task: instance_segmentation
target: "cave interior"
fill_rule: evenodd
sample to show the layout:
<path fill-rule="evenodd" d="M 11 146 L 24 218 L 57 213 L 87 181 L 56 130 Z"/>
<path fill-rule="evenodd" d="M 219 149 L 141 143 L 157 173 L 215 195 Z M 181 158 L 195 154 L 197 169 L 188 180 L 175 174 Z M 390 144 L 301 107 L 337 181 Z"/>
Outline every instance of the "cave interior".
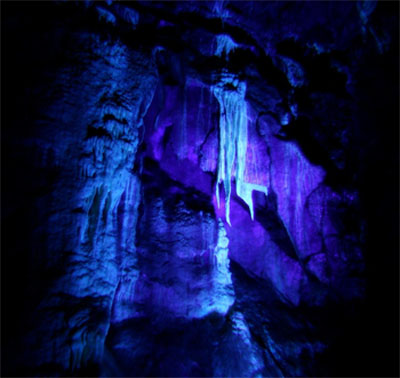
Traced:
<path fill-rule="evenodd" d="M 399 376 L 399 177 L 399 3 L 395 1 L 104 1 L 1 2 L 2 96 L 1 179 L 1 268 L 1 376 L 205 377 L 370 376 Z"/>

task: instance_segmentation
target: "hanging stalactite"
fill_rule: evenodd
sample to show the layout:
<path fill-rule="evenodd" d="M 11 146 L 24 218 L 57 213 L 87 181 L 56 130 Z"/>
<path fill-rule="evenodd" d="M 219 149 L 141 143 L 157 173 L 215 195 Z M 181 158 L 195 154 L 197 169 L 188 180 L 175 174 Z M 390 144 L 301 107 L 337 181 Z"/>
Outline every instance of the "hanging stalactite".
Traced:
<path fill-rule="evenodd" d="M 253 190 L 257 190 L 268 194 L 267 187 L 259 184 L 253 184 L 245 181 L 246 156 L 248 141 L 248 136 L 247 103 L 245 99 L 246 91 L 246 83 L 242 81 L 234 74 L 225 71 L 219 75 L 217 83 L 213 88 L 213 92 L 218 101 L 220 106 L 219 129 L 219 149 L 217 175 L 216 192 L 218 207 L 220 207 L 220 198 L 219 185 L 223 183 L 225 194 L 225 203 L 226 219 L 229 225 L 231 225 L 230 214 L 230 201 L 232 190 L 231 183 L 233 176 L 236 181 L 236 192 L 238 196 L 244 200 L 249 207 L 252 220 L 254 217 L 254 213 L 252 197 Z M 216 56 L 224 55 L 228 58 L 230 52 L 237 46 L 230 38 L 224 35 L 217 38 Z"/>

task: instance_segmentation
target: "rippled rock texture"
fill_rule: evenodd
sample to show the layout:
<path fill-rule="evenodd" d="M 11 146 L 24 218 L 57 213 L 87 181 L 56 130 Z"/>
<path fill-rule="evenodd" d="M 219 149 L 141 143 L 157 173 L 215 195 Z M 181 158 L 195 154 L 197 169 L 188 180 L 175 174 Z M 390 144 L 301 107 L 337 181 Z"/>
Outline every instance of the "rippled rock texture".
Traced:
<path fill-rule="evenodd" d="M 398 374 L 398 197 L 397 193 L 398 87 L 398 4 L 394 2 L 88 2 L 2 3 L 3 95 L 2 166 L 2 374 L 6 376 L 269 376 L 393 376 Z"/>

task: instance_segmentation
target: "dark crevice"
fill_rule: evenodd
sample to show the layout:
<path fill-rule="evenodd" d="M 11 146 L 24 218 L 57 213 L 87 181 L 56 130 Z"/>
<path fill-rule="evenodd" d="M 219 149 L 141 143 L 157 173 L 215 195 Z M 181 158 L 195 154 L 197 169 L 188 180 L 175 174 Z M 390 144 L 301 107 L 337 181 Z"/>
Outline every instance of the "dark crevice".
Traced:
<path fill-rule="evenodd" d="M 86 140 L 89 139 L 97 137 L 102 138 L 106 138 L 111 140 L 112 138 L 111 134 L 104 128 L 102 127 L 96 127 L 89 125 L 87 128 Z"/>

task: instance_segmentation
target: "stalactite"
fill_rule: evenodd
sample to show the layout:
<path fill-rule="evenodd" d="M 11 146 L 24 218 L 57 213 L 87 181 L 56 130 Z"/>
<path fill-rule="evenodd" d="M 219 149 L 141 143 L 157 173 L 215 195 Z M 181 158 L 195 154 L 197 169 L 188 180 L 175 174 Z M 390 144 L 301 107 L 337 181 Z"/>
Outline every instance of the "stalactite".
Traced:
<path fill-rule="evenodd" d="M 215 56 L 219 56 L 220 57 L 224 55 L 225 54 L 226 56 L 238 46 L 228 35 L 218 35 L 216 38 L 216 45 Z"/>
<path fill-rule="evenodd" d="M 219 103 L 220 107 L 219 130 L 219 152 L 217 173 L 216 194 L 218 206 L 220 208 L 220 199 L 219 184 L 223 183 L 225 194 L 225 203 L 226 219 L 229 225 L 231 225 L 230 215 L 231 181 L 233 176 L 236 181 L 236 194 L 245 201 L 249 208 L 252 221 L 254 218 L 254 213 L 252 197 L 253 189 L 268 194 L 267 187 L 259 184 L 255 184 L 245 181 L 246 156 L 248 143 L 247 116 L 247 103 L 245 99 L 246 89 L 246 83 L 239 80 L 237 76 L 225 71 L 219 76 L 217 84 L 213 86 L 213 92 Z M 237 46 L 228 36 L 220 36 L 217 39 L 216 55 L 226 55 Z"/>

